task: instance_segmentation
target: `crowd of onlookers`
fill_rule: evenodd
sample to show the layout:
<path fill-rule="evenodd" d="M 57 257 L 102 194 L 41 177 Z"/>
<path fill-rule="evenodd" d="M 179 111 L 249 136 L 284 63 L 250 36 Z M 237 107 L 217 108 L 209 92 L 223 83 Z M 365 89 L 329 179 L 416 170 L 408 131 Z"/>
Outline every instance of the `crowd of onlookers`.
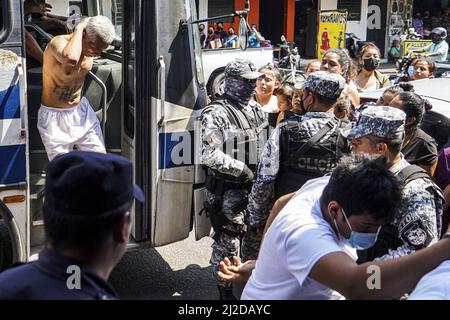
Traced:
<path fill-rule="evenodd" d="M 413 18 L 412 25 L 416 33 L 422 36 L 426 39 L 429 39 L 430 33 L 431 35 L 431 30 L 437 27 L 442 27 L 448 30 L 450 26 L 450 6 L 448 6 L 440 10 L 437 15 L 433 16 L 430 13 L 430 11 L 418 12 L 415 13 Z"/>
<path fill-rule="evenodd" d="M 204 24 L 199 24 L 200 40 L 203 49 L 235 48 L 239 47 L 239 36 L 237 36 L 233 27 L 228 28 L 228 31 L 225 32 L 223 22 L 219 21 L 216 25 L 216 27 L 210 26 L 206 29 Z M 256 25 L 250 25 L 250 31 L 248 37 L 248 47 L 262 47 L 271 46 L 270 41 L 265 39 L 257 29 Z"/>
<path fill-rule="evenodd" d="M 426 40 L 433 40 L 433 30 L 440 28 L 445 29 L 445 34 L 441 40 L 445 41 L 445 43 L 448 43 L 448 32 L 450 25 L 450 5 L 445 8 L 442 8 L 436 15 L 432 16 L 429 11 L 419 12 L 414 13 L 414 17 L 411 23 L 411 27 L 407 30 L 407 34 L 404 40 L 417 40 L 421 39 Z M 389 61 L 394 62 L 401 57 L 401 39 L 393 39 L 388 54 Z M 431 59 L 435 61 L 442 60 L 447 60 L 447 58 L 437 57 Z M 447 51 L 448 53 L 448 46 Z"/>
<path fill-rule="evenodd" d="M 380 69 L 381 52 L 374 43 L 366 43 L 362 48 L 356 65 L 344 49 L 329 49 L 321 60 L 311 60 L 304 70 L 305 76 L 324 77 L 315 72 L 319 70 L 340 75 L 345 79 L 345 87 L 331 110 L 337 118 L 353 123 L 351 130 L 366 132 L 360 136 L 348 137 L 353 153 L 385 154 L 390 161 L 403 161 L 422 168 L 427 178 L 434 181 L 442 191 L 445 202 L 441 209 L 437 202 L 430 215 L 442 220 L 442 224 L 438 223 L 435 242 L 446 232 L 450 217 L 450 148 L 439 150 L 434 139 L 420 128 L 424 116 L 432 109 L 432 105 L 414 92 L 414 84 L 409 81 L 432 78 L 435 70 L 435 63 L 427 58 L 419 57 L 411 62 L 412 71 L 401 80 L 393 84 Z M 243 260 L 226 258 L 221 262 L 221 279 L 235 283 L 241 283 L 251 279 L 244 292 L 243 299 L 329 299 L 328 293 L 323 296 L 316 295 L 325 289 L 315 280 L 344 294 L 346 288 L 339 288 L 339 282 L 322 275 L 333 270 L 333 264 L 340 259 L 336 256 L 325 263 L 321 260 L 308 261 L 300 256 L 311 254 L 310 258 L 314 259 L 316 252 L 308 251 L 317 239 L 308 244 L 306 240 L 311 234 L 306 233 L 302 241 L 295 236 L 302 233 L 301 225 L 296 231 L 290 225 L 301 223 L 288 217 L 297 214 L 298 219 L 310 209 L 300 210 L 300 201 L 309 202 L 308 194 L 315 183 L 311 182 L 292 196 L 278 198 L 271 211 L 264 229 L 258 260 Z M 284 83 L 278 69 L 271 64 L 257 70 L 264 75 L 257 79 L 255 99 L 267 114 L 271 126 L 278 129 L 287 122 L 308 122 L 312 112 L 306 105 L 305 94 L 312 92 L 301 83 Z M 388 135 L 381 137 L 375 132 L 386 130 L 385 123 L 400 121 L 395 118 L 401 114 L 405 116 L 404 125 L 396 125 L 403 136 L 397 146 Z M 385 88 L 384 92 L 376 102 L 361 103 L 359 93 Z M 440 273 L 449 271 L 447 263 L 425 277 L 424 283 L 438 285 Z M 418 286 L 412 297 L 421 299 L 434 298 L 424 286 Z M 407 255 L 414 252 L 399 246 L 398 252 L 390 251 L 388 259 Z M 289 246 L 301 248 L 305 251 L 298 257 L 290 256 Z M 438 286 L 443 291 L 436 294 L 435 299 L 445 296 L 445 282 L 441 282 Z M 350 240 L 363 240 L 380 232 L 379 228 L 377 233 L 367 234 L 358 238 L 351 235 Z M 421 197 L 412 195 L 407 201 L 423 201 Z M 264 234 L 275 224 L 266 242 Z M 317 224 L 316 217 L 306 225 Z M 268 164 L 259 162 L 259 169 L 263 168 Z M 291 278 L 301 274 L 304 280 Z M 297 200 L 299 210 L 294 210 L 294 204 Z M 308 264 L 315 264 L 313 268 L 306 270 Z M 269 179 L 264 174 L 257 179 Z M 274 147 L 268 148 L 266 143 L 267 150 L 278 150 Z M 432 209 L 428 203 L 422 207 Z M 349 292 L 346 298 L 351 298 L 353 293 Z M 387 150 L 380 146 L 387 143 Z M 280 219 L 276 218 L 278 214 L 284 216 Z M 255 267 L 260 271 L 254 274 Z M 284 165 L 281 161 L 279 167 Z M 393 165 L 391 171 L 397 166 Z M 355 272 L 359 272 L 355 266 Z"/>

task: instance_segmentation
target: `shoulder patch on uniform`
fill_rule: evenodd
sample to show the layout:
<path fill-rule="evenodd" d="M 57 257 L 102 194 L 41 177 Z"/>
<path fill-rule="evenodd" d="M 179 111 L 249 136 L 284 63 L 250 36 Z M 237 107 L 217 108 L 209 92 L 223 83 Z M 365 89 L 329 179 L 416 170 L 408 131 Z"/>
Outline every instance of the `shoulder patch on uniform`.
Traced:
<path fill-rule="evenodd" d="M 428 246 L 431 242 L 432 238 L 430 234 L 428 233 L 420 220 L 417 220 L 412 222 L 405 226 L 405 227 L 401 232 L 401 237 L 403 241 L 409 245 L 418 249 Z"/>

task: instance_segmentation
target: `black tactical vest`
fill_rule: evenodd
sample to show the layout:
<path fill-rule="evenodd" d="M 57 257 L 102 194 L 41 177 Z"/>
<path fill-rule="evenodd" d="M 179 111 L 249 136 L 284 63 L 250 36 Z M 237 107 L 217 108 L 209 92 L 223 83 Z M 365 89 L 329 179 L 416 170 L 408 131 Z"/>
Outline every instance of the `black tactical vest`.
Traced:
<path fill-rule="evenodd" d="M 275 184 L 275 197 L 278 198 L 289 193 L 297 191 L 309 180 L 321 177 L 330 172 L 336 167 L 338 159 L 345 153 L 350 152 L 345 138 L 340 133 L 340 129 L 346 126 L 349 122 L 333 118 L 315 135 L 310 140 L 306 141 L 299 135 L 302 129 L 301 122 L 295 121 L 288 121 L 286 126 L 282 127 L 280 138 L 280 169 Z M 330 137 L 326 139 L 322 138 L 331 133 Z"/>
<path fill-rule="evenodd" d="M 218 104 L 223 108 L 231 124 L 241 131 L 240 135 L 227 138 L 222 146 L 222 151 L 236 160 L 242 161 L 255 173 L 261 151 L 267 139 L 269 126 L 265 115 L 263 111 L 256 108 L 252 108 L 253 114 L 249 114 L 246 110 L 237 108 L 225 99 L 219 98 L 211 103 L 211 107 L 215 108 Z M 216 176 L 231 182 L 239 182 L 237 178 L 208 169 L 207 174 Z"/>

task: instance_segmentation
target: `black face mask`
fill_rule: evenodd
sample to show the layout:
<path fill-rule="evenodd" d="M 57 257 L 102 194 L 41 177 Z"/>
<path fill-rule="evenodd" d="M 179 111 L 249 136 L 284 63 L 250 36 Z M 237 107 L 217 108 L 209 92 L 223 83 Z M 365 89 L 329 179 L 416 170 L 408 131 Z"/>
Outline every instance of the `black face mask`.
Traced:
<path fill-rule="evenodd" d="M 363 60 L 363 68 L 368 71 L 372 71 L 376 70 L 379 66 L 379 62 L 380 63 L 379 59 L 373 58 L 368 58 Z"/>
<path fill-rule="evenodd" d="M 303 113 L 305 113 L 309 112 L 309 111 L 305 105 L 304 103 L 303 94 L 300 98 L 300 109 L 301 109 Z"/>
<path fill-rule="evenodd" d="M 228 31 L 229 36 L 230 35 L 234 35 L 234 32 L 232 31 Z"/>

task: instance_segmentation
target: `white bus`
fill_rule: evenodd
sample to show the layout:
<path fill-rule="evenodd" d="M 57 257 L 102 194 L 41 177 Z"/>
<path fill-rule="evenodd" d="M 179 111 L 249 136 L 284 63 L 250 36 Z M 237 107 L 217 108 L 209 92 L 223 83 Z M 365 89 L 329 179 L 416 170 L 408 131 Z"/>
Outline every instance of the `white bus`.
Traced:
<path fill-rule="evenodd" d="M 185 239 L 194 228 L 198 239 L 209 234 L 210 228 L 208 219 L 200 213 L 204 203 L 203 170 L 195 165 L 196 145 L 195 129 L 196 121 L 207 101 L 201 58 L 201 51 L 197 24 L 193 23 L 196 19 L 195 0 L 126 0 L 77 0 L 47 0 L 59 14 L 66 12 L 68 26 L 72 26 L 83 16 L 105 15 L 111 18 L 120 37 L 95 61 L 92 73 L 87 77 L 83 92 L 101 120 L 107 151 L 128 157 L 134 163 L 136 183 L 142 187 L 146 197 L 145 204 L 136 203 L 133 212 L 134 227 L 130 247 L 159 246 Z M 32 34 L 43 49 L 53 35 L 46 32 L 40 24 L 40 16 L 25 15 L 22 0 L 0 0 L 0 109 L 0 271 L 13 263 L 29 261 L 44 245 L 42 206 L 45 193 L 45 168 L 48 161 L 37 127 L 37 113 L 41 103 L 42 79 L 42 68 L 25 55 L 25 29 Z M 235 13 L 245 23 L 246 12 Z"/>

